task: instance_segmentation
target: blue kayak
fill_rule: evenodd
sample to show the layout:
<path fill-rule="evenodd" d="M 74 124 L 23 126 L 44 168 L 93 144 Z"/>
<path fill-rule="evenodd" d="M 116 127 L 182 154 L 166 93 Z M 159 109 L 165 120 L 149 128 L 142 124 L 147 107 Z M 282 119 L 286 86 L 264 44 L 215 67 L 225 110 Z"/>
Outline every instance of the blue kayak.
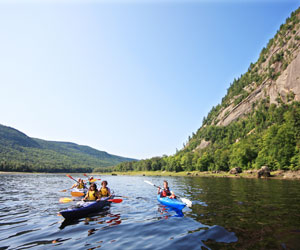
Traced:
<path fill-rule="evenodd" d="M 177 199 L 171 199 L 167 197 L 162 197 L 159 195 L 157 195 L 157 199 L 161 204 L 177 209 L 181 210 L 187 205 L 181 201 Z"/>
<path fill-rule="evenodd" d="M 100 200 L 102 201 L 98 201 L 80 202 L 77 206 L 61 211 L 60 212 L 60 213 L 64 218 L 69 220 L 72 219 L 81 218 L 93 213 L 95 213 L 101 211 L 105 206 L 109 206 L 111 203 L 110 201 L 106 200 Z"/>

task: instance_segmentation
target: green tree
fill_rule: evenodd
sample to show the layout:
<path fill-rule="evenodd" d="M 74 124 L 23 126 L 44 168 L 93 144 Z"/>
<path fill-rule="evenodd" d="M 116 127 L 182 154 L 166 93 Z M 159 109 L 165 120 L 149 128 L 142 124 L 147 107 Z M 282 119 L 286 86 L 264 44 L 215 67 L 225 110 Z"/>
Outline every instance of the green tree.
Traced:
<path fill-rule="evenodd" d="M 230 166 L 235 167 L 240 167 L 243 169 L 248 169 L 248 168 L 256 158 L 257 157 L 257 153 L 255 148 L 253 144 L 251 144 L 246 141 L 240 141 L 242 142 L 238 142 L 233 145 L 232 150 L 230 157 Z"/>
<path fill-rule="evenodd" d="M 267 165 L 273 170 L 282 169 L 286 169 L 289 167 L 291 158 L 292 158 L 295 152 L 295 135 L 293 127 L 289 124 L 285 123 L 286 124 L 280 125 L 274 124 L 269 128 L 264 136 L 263 136 L 261 149 L 256 160 L 256 167 L 260 167 L 263 165 Z"/>
<path fill-rule="evenodd" d="M 229 154 L 230 156 L 229 150 L 225 149 L 217 149 L 215 152 L 214 157 L 215 169 L 217 170 L 224 171 L 228 171 L 229 169 Z"/>

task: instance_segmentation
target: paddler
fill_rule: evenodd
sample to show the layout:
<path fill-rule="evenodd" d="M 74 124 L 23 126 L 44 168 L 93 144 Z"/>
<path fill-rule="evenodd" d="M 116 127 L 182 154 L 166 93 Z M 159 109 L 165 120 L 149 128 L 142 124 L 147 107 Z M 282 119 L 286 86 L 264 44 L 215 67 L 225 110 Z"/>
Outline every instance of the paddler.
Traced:
<path fill-rule="evenodd" d="M 83 180 L 84 179 L 79 178 L 77 183 L 75 183 L 72 187 L 72 188 L 76 188 L 75 187 L 79 189 L 83 189 L 86 188 L 85 184 Z"/>
<path fill-rule="evenodd" d="M 89 178 L 89 185 L 92 185 L 90 184 L 94 182 L 94 177 L 92 176 L 90 177 Z"/>
<path fill-rule="evenodd" d="M 86 195 L 83 199 L 83 201 L 95 201 L 100 199 L 99 194 L 97 190 L 97 187 L 95 183 L 92 183 L 90 186 L 88 191 Z"/>
<path fill-rule="evenodd" d="M 101 182 L 101 187 L 99 191 L 99 197 L 102 198 L 106 198 L 111 196 L 111 192 L 109 188 L 107 187 L 108 183 L 105 179 L 104 181 Z"/>
<path fill-rule="evenodd" d="M 170 189 L 168 186 L 168 182 L 165 180 L 164 180 L 163 184 L 163 188 L 162 190 L 159 186 L 158 191 L 158 195 L 159 193 L 161 197 L 167 197 L 172 199 L 176 198 L 175 194 Z"/>

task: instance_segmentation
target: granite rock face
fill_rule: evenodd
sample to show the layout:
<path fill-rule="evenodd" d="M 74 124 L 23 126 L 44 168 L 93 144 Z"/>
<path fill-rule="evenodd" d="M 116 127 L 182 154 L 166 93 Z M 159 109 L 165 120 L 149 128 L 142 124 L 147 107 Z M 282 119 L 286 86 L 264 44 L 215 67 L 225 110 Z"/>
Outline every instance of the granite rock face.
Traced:
<path fill-rule="evenodd" d="M 258 73 L 262 76 L 267 74 L 271 67 L 277 75 L 278 72 L 278 78 L 274 79 L 268 77 L 259 85 L 255 82 L 243 88 L 248 94 L 248 96 L 235 106 L 234 104 L 234 100 L 239 97 L 237 95 L 226 108 L 221 109 L 217 117 L 214 122 L 215 125 L 225 126 L 236 120 L 249 112 L 253 109 L 253 104 L 263 99 L 269 98 L 270 103 L 278 104 L 278 97 L 284 102 L 287 103 L 291 101 L 300 101 L 300 39 L 299 41 L 300 33 L 300 26 L 299 24 L 296 33 L 291 32 L 286 34 L 286 36 L 292 36 L 284 45 L 280 46 L 278 43 L 274 42 L 275 45 L 271 48 L 266 61 L 259 66 Z M 274 57 L 279 53 L 283 53 L 283 57 L 288 67 L 284 67 L 283 61 L 274 61 Z M 297 18 L 300 18 L 299 14 Z"/>

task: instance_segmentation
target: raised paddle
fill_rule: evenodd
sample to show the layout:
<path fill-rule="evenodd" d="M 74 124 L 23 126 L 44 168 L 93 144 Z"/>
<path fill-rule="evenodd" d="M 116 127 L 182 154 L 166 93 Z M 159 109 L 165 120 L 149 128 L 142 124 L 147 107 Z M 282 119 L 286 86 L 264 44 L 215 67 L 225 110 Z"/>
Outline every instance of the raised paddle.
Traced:
<path fill-rule="evenodd" d="M 78 181 L 73 178 L 73 177 L 68 174 L 65 176 L 67 176 L 78 183 Z M 66 191 L 71 189 L 73 188 L 69 188 L 67 189 L 62 190 L 59 192 L 66 192 Z"/>
<path fill-rule="evenodd" d="M 78 183 L 80 183 L 78 181 L 68 174 L 66 176 L 70 178 Z"/>
<path fill-rule="evenodd" d="M 189 207 L 192 207 L 192 201 L 189 200 L 185 198 L 177 196 L 179 199 Z M 146 181 L 146 183 L 158 188 L 160 188 L 160 187 L 150 182 L 151 181 L 144 180 L 145 183 Z"/>
<path fill-rule="evenodd" d="M 150 181 L 145 180 L 143 181 L 155 187 L 160 188 L 160 187 L 150 182 Z"/>
<path fill-rule="evenodd" d="M 67 203 L 72 201 L 75 199 L 64 197 L 66 198 L 60 198 L 59 201 L 61 203 Z M 108 199 L 107 201 L 115 203 L 120 203 L 124 200 L 120 199 Z"/>

